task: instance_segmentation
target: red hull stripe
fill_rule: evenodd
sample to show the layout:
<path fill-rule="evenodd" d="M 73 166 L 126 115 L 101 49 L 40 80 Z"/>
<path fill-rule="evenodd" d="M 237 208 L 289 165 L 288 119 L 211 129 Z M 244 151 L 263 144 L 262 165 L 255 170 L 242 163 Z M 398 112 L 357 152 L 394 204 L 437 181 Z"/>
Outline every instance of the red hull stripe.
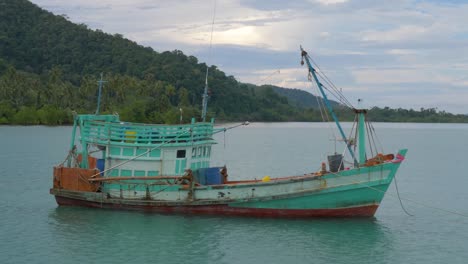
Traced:
<path fill-rule="evenodd" d="M 65 206 L 76 206 L 111 209 L 124 210 L 134 210 L 158 213 L 164 213 L 204 215 L 218 215 L 241 216 L 264 217 L 304 218 L 313 217 L 372 217 L 375 213 L 378 207 L 378 204 L 345 208 L 327 209 L 277 209 L 255 208 L 249 208 L 231 207 L 227 205 L 186 206 L 152 206 L 128 205 L 109 203 L 103 203 L 73 199 L 59 196 L 55 196 L 58 204 Z"/>

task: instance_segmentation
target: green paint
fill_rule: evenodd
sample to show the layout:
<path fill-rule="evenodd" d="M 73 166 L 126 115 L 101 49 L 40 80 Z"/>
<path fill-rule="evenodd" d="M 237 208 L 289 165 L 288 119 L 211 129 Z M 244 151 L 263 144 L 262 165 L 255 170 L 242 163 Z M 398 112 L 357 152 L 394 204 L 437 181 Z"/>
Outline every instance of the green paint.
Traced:
<path fill-rule="evenodd" d="M 133 176 L 132 175 L 132 170 L 123 169 L 121 170 L 120 171 L 120 176 L 127 177 Z"/>
<path fill-rule="evenodd" d="M 185 159 L 178 159 L 176 160 L 175 173 L 177 175 L 182 175 L 185 171 L 187 163 L 187 160 Z"/>
<path fill-rule="evenodd" d="M 340 208 L 371 204 L 379 204 L 383 198 L 384 194 L 388 187 L 388 184 L 378 185 L 371 187 L 380 190 L 379 191 L 362 186 L 358 187 L 351 185 L 344 187 L 333 188 L 311 193 L 311 194 L 302 196 L 263 201 L 256 201 L 240 203 L 233 203 L 229 205 L 235 207 L 282 209 L 321 209 Z"/>
<path fill-rule="evenodd" d="M 125 156 L 134 156 L 134 149 L 132 148 L 123 148 L 123 152 L 122 155 Z"/>
<path fill-rule="evenodd" d="M 151 150 L 151 152 L 149 154 L 150 157 L 160 157 L 161 155 L 161 150 L 159 149 L 153 149 L 155 150 Z"/>
<path fill-rule="evenodd" d="M 174 172 L 177 176 L 180 172 L 180 160 L 176 160 L 175 167 L 175 172 Z"/>
<path fill-rule="evenodd" d="M 148 156 L 146 155 L 148 154 L 144 155 L 143 154 L 149 151 L 147 150 L 149 149 L 143 148 L 137 148 L 136 150 L 136 154 L 134 155 L 138 156 L 142 155 L 142 157 Z"/>
<path fill-rule="evenodd" d="M 135 170 L 134 172 L 134 176 L 138 177 L 145 176 L 146 172 L 143 170 Z"/>
<path fill-rule="evenodd" d="M 185 159 L 184 158 L 181 162 L 181 173 L 184 173 L 185 170 L 187 165 L 187 160 Z"/>
<path fill-rule="evenodd" d="M 110 155 L 113 156 L 120 156 L 121 154 L 121 148 L 119 147 L 115 147 L 111 146 L 110 149 Z"/>
<path fill-rule="evenodd" d="M 159 176 L 159 171 L 155 170 L 153 171 L 148 171 L 148 176 Z"/>
<path fill-rule="evenodd" d="M 118 177 L 119 175 L 119 170 L 117 169 L 113 169 L 109 172 L 108 176 L 114 177 Z"/>
<path fill-rule="evenodd" d="M 213 131 L 213 124 L 209 123 L 196 123 L 184 125 L 147 125 L 135 123 L 124 122 L 120 122 L 118 116 L 114 115 L 78 115 L 77 120 L 81 130 L 82 144 L 89 143 L 104 145 L 110 144 L 114 146 L 149 147 L 152 148 L 160 146 L 163 143 L 165 147 L 172 146 L 183 146 L 188 147 L 193 145 L 192 138 L 197 144 L 215 144 L 216 142 L 212 139 Z"/>

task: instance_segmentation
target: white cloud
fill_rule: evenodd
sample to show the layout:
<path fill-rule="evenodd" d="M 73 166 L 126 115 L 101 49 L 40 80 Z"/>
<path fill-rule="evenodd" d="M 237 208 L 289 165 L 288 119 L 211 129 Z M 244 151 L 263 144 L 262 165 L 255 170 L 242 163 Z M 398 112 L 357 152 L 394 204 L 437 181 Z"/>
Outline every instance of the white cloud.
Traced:
<path fill-rule="evenodd" d="M 412 49 L 391 49 L 384 52 L 391 55 L 404 55 L 417 54 L 418 52 L 418 50 Z"/>
<path fill-rule="evenodd" d="M 406 41 L 419 38 L 427 33 L 428 33 L 428 28 L 420 26 L 410 25 L 404 25 L 392 30 L 380 31 L 372 30 L 366 31 L 362 33 L 362 40 L 365 41 L 385 42 L 402 41 Z"/>
<path fill-rule="evenodd" d="M 349 1 L 347 0 L 316 0 L 314 1 L 324 5 L 330 5 L 341 4 Z"/>
<path fill-rule="evenodd" d="M 454 103 L 451 92 L 460 91 L 455 102 L 467 101 L 468 80 L 465 76 L 468 69 L 468 27 L 468 3 L 440 4 L 434 1 L 397 0 L 393 1 L 375 0 L 351 1 L 339 0 L 265 1 L 231 0 L 218 0 L 213 39 L 213 62 L 242 81 L 257 83 L 279 68 L 282 72 L 268 78 L 269 82 L 275 85 L 302 89 L 309 86 L 305 69 L 298 67 L 298 47 L 302 44 L 318 62 L 323 63 L 329 77 L 345 90 L 349 89 L 353 98 L 359 93 L 367 93 L 371 100 L 389 105 L 410 107 L 414 102 L 436 104 L 442 109 L 468 113 L 468 104 Z M 31 0 L 57 14 L 66 14 L 74 22 L 83 23 L 110 33 L 119 33 L 131 39 L 160 51 L 168 49 L 180 49 L 187 53 L 199 56 L 201 62 L 209 60 L 208 52 L 214 1 L 110 0 Z M 408 89 L 408 84 L 416 91 L 425 91 L 427 95 L 418 94 L 417 99 L 410 94 L 405 101 L 395 94 L 395 89 Z M 246 50 L 246 55 L 242 55 L 242 49 Z M 431 91 L 424 89 L 431 85 Z"/>

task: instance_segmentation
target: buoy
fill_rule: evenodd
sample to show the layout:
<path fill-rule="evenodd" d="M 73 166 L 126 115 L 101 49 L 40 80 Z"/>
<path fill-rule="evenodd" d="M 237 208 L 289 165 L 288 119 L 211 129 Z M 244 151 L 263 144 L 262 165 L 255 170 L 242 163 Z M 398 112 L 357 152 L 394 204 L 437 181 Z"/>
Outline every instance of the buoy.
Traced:
<path fill-rule="evenodd" d="M 270 176 L 265 176 L 262 178 L 262 182 L 269 182 L 271 180 Z"/>

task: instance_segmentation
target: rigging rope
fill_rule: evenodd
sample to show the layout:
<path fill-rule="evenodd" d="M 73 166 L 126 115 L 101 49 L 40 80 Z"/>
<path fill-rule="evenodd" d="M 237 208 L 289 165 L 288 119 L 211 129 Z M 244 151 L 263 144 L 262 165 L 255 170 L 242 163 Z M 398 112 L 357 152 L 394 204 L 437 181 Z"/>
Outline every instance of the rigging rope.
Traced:
<path fill-rule="evenodd" d="M 335 95 L 334 93 L 335 98 L 350 108 L 354 108 L 354 107 L 346 98 L 342 93 L 326 75 L 321 69 L 317 63 L 308 55 L 307 56 L 309 59 L 315 66 L 318 70 L 317 72 L 316 70 L 317 75 L 321 77 L 327 84 L 331 86 L 331 88 L 339 95 Z M 327 90 L 331 92 L 331 90 L 324 86 Z"/>
<path fill-rule="evenodd" d="M 322 80 L 330 86 L 330 89 L 321 83 L 322 87 L 325 89 L 344 105 L 350 108 L 354 108 L 354 106 L 344 97 L 342 93 L 333 83 L 320 68 L 316 62 L 308 55 L 306 55 L 319 71 L 316 71 L 317 75 L 321 77 Z M 395 185 L 397 193 L 397 198 L 399 199 L 400 205 L 403 210 L 408 216 L 414 216 L 408 212 L 403 205 L 402 200 L 412 202 L 421 206 L 448 213 L 468 218 L 468 214 L 463 213 L 438 207 L 418 201 L 413 199 L 405 198 L 401 198 L 399 192 L 396 176 L 395 179 Z M 382 145 L 376 133 L 375 132 L 375 128 L 371 122 L 367 122 L 368 126 L 365 127 L 372 140 L 375 150 L 378 154 L 377 144 L 375 143 L 375 139 L 377 139 L 377 142 L 382 150 L 383 151 Z M 355 183 L 385 194 L 386 192 L 378 189 L 359 182 L 353 182 Z M 329 173 L 342 177 L 338 173 L 331 172 Z M 354 138 L 355 143 L 357 139 L 357 133 L 355 133 Z M 369 137 L 369 143 L 372 153 L 372 145 Z M 352 135 L 354 130 L 354 129 L 351 129 L 350 139 Z M 386 195 L 394 197 L 396 196 L 389 193 Z M 356 123 L 356 118 L 354 123 L 353 121 L 353 128 Z M 356 149 L 356 144 L 354 147 L 354 152 Z M 321 112 L 321 105 L 319 105 L 320 110 Z M 322 112 L 322 119 L 324 119 Z"/>
<path fill-rule="evenodd" d="M 276 74 L 280 74 L 281 73 L 279 68 L 278 70 L 276 70 L 267 76 L 263 79 L 256 83 L 258 84 L 255 84 L 258 86 L 263 85 L 262 83 L 266 80 L 267 80 L 272 77 L 272 76 Z"/>
<path fill-rule="evenodd" d="M 376 148 L 374 148 L 373 148 L 373 145 L 371 141 L 371 136 L 368 122 L 365 122 L 365 128 L 368 136 L 367 137 L 369 145 L 369 148 L 371 153 L 371 157 L 374 157 L 374 149 L 375 149 L 376 154 L 377 156 L 378 152 Z"/>
<path fill-rule="evenodd" d="M 377 140 L 377 143 L 382 151 L 383 153 L 384 151 L 384 150 L 383 146 L 380 141 L 378 136 L 373 125 L 373 123 L 369 122 L 372 132 L 373 130 L 373 135 L 375 135 L 375 139 Z"/>
<path fill-rule="evenodd" d="M 374 137 L 374 136 L 370 127 L 370 123 L 367 119 L 366 121 L 366 130 L 368 137 L 369 146 L 371 151 L 371 155 L 374 156 L 373 151 L 374 149 L 377 155 L 379 153 L 379 151 L 375 142 Z M 381 153 L 384 153 L 383 150 Z M 367 116 L 365 117 L 367 118 Z"/>

